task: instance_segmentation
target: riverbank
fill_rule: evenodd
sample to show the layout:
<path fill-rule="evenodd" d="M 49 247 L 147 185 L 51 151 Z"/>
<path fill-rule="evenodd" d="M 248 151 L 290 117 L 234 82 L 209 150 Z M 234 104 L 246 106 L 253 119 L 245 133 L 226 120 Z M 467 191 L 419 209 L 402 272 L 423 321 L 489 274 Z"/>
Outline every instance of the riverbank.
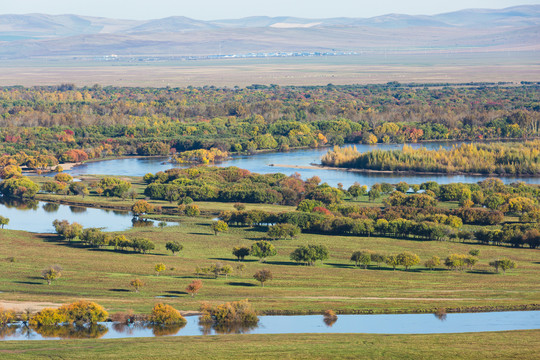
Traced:
<path fill-rule="evenodd" d="M 412 359 L 416 360 L 445 358 L 474 360 L 481 359 L 491 359 L 495 360 L 510 359 L 531 360 L 536 359 L 540 348 L 540 330 L 490 332 L 471 334 L 390 335 L 356 334 L 322 334 L 238 335 L 201 336 L 116 339 L 90 339 L 46 341 L 18 341 L 0 342 L 0 357 L 7 360 L 63 358 L 78 359 L 98 358 L 103 360 L 125 358 L 136 360 L 141 359 L 173 359 L 179 356 L 198 359 L 297 359 L 301 360 L 330 359 Z"/>
<path fill-rule="evenodd" d="M 325 166 L 321 164 L 313 164 L 307 165 L 272 164 L 267 166 L 286 168 L 306 169 L 321 170 L 329 170 L 350 172 L 371 174 L 416 175 L 425 176 L 423 175 L 449 176 L 462 175 L 467 176 L 490 177 L 503 177 L 507 176 L 529 178 L 535 178 L 540 177 L 540 174 L 535 175 L 503 174 L 487 174 L 477 173 L 455 172 L 441 173 L 443 172 L 433 172 L 411 171 L 404 171 L 396 170 L 392 171 L 388 170 L 378 170 L 366 169 L 346 168 Z"/>

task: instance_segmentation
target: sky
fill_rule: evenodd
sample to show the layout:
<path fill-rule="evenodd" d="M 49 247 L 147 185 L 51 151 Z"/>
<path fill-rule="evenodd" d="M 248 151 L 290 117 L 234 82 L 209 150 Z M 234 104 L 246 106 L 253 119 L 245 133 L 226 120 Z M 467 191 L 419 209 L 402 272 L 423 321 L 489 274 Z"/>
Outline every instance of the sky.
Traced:
<path fill-rule="evenodd" d="M 0 0 L 0 14 L 18 14 L 35 13 L 58 14 L 72 14 L 113 18 L 142 20 L 162 18 L 170 16 L 184 16 L 196 19 L 207 20 L 238 18 L 250 16 L 289 16 L 309 18 L 348 17 L 370 17 L 392 13 L 397 13 L 415 15 L 429 15 L 471 8 L 488 8 L 495 9 L 526 4 L 540 4 L 540 0 L 535 1 L 519 0 L 458 0 L 448 1 L 426 0 L 291 0 L 128 0 Z"/>

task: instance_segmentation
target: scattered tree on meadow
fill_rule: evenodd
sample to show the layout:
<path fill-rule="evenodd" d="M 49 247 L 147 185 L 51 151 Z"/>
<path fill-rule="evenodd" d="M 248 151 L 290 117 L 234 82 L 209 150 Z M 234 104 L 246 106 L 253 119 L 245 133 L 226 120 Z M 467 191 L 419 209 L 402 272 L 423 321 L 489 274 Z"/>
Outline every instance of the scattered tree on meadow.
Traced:
<path fill-rule="evenodd" d="M 4 217 L 0 215 L 0 224 L 2 229 L 4 229 L 4 226 L 9 224 L 10 219 L 6 217 Z"/>
<path fill-rule="evenodd" d="M 242 246 L 240 247 L 233 247 L 232 254 L 237 257 L 238 261 L 244 260 L 244 258 L 250 254 L 250 250 L 248 247 Z"/>
<path fill-rule="evenodd" d="M 164 271 L 165 269 L 166 271 L 166 265 L 162 263 L 157 263 L 159 264 L 156 264 L 154 268 L 156 272 L 156 273 L 159 277 L 160 272 Z"/>
<path fill-rule="evenodd" d="M 218 221 L 213 222 L 211 226 L 212 230 L 215 234 L 216 236 L 221 232 L 227 232 L 229 228 L 227 224 L 223 221 L 222 220 L 218 220 Z"/>
<path fill-rule="evenodd" d="M 440 265 L 440 258 L 437 256 L 433 256 L 432 258 L 426 261 L 425 260 L 424 266 L 429 269 L 432 270 L 438 266 Z"/>
<path fill-rule="evenodd" d="M 266 258 L 268 257 L 277 255 L 277 252 L 274 246 L 274 245 L 269 242 L 264 240 L 261 240 L 256 242 L 252 245 L 250 253 L 251 255 L 259 258 L 261 262 L 265 262 Z"/>
<path fill-rule="evenodd" d="M 187 286 L 185 290 L 193 297 L 195 296 L 202 287 L 202 281 L 200 280 L 194 280 Z"/>
<path fill-rule="evenodd" d="M 503 271 L 505 274 L 507 270 L 516 268 L 517 266 L 515 262 L 509 259 L 505 258 L 502 259 L 498 259 L 493 261 L 488 264 L 493 267 L 494 267 L 495 271 L 495 272 L 499 273 L 499 269 Z"/>
<path fill-rule="evenodd" d="M 141 215 L 149 213 L 153 211 L 153 206 L 150 204 L 145 200 L 138 200 L 138 201 L 134 203 L 131 209 L 132 213 L 133 211 L 134 216 L 138 217 Z"/>
<path fill-rule="evenodd" d="M 255 279 L 261 283 L 262 287 L 264 287 L 264 284 L 265 282 L 273 279 L 273 275 L 271 271 L 269 270 L 264 269 L 258 271 L 253 275 L 254 279 Z"/>
<path fill-rule="evenodd" d="M 53 265 L 43 270 L 41 274 L 42 274 L 43 279 L 46 280 L 48 285 L 51 285 L 53 281 L 54 281 L 61 277 L 62 273 L 62 269 L 61 266 L 57 265 Z"/>
<path fill-rule="evenodd" d="M 329 252 L 327 247 L 323 245 L 308 245 L 306 246 L 301 246 L 294 250 L 290 255 L 290 259 L 297 262 L 302 263 L 306 265 L 314 265 L 316 261 L 323 261 L 329 258 Z"/>
<path fill-rule="evenodd" d="M 411 269 L 409 268 L 413 266 L 416 265 L 420 262 L 420 259 L 416 254 L 406 251 L 397 255 L 398 264 L 404 266 L 406 270 Z"/>
<path fill-rule="evenodd" d="M 172 252 L 173 255 L 177 255 L 175 254 L 183 250 L 183 245 L 176 241 L 168 241 L 165 246 L 167 250 Z"/>
<path fill-rule="evenodd" d="M 139 292 L 140 288 L 141 288 L 146 284 L 143 281 L 137 278 L 130 282 L 130 286 L 132 286 L 137 293 Z"/>
<path fill-rule="evenodd" d="M 355 266 L 356 268 L 359 264 L 364 266 L 364 269 L 368 268 L 367 267 L 371 262 L 371 252 L 367 251 L 356 251 L 355 253 L 354 251 L 350 259 L 351 261 L 355 262 Z"/>

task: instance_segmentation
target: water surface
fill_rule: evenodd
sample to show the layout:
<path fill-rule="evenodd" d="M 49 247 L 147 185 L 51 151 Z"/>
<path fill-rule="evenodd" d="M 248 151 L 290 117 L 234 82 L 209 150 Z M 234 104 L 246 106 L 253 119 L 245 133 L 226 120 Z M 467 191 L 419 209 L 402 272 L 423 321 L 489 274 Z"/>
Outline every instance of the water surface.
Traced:
<path fill-rule="evenodd" d="M 82 329 L 80 333 L 72 331 L 47 332 L 43 336 L 33 330 L 21 327 L 0 333 L 0 340 L 51 340 L 65 338 L 86 338 L 90 337 L 106 339 L 163 336 L 192 336 L 226 334 L 288 334 L 311 333 L 358 333 L 381 334 L 430 334 L 520 330 L 540 329 L 540 311 L 515 311 L 511 312 L 463 313 L 448 314 L 443 316 L 431 314 L 352 315 L 339 315 L 337 321 L 329 325 L 321 315 L 285 316 L 261 316 L 258 326 L 215 329 L 199 325 L 197 316 L 187 317 L 187 324 L 183 327 L 171 327 L 167 328 L 138 325 L 125 325 L 109 323 L 101 323 L 99 327 L 88 329 Z"/>
<path fill-rule="evenodd" d="M 314 176 L 320 177 L 322 181 L 334 186 L 341 182 L 346 188 L 356 182 L 368 186 L 382 182 L 395 183 L 403 181 L 413 184 L 418 184 L 428 181 L 435 181 L 441 184 L 460 182 L 467 183 L 475 183 L 488 177 L 486 176 L 456 175 L 423 175 L 401 174 L 381 174 L 350 172 L 341 170 L 304 169 L 274 166 L 269 165 L 287 165 L 308 166 L 312 164 L 320 164 L 320 159 L 330 148 L 318 148 L 314 149 L 306 149 L 283 152 L 262 153 L 250 156 L 234 156 L 230 159 L 216 165 L 223 167 L 234 166 L 254 172 L 263 174 L 280 172 L 290 176 L 297 172 L 305 179 Z M 181 168 L 186 166 L 169 163 L 167 157 L 160 158 L 134 158 L 120 159 L 92 162 L 75 167 L 68 172 L 74 176 L 89 174 L 115 175 L 126 176 L 142 176 L 147 173 L 155 173 L 176 167 Z M 401 149 L 403 145 L 397 144 L 389 144 L 367 145 L 360 144 L 356 146 L 358 151 L 363 152 L 378 149 L 384 150 Z M 448 148 L 458 144 L 451 142 L 431 142 L 418 144 L 409 144 L 412 148 L 425 147 L 429 149 Z M 506 183 L 521 181 L 527 183 L 540 184 L 540 177 L 500 177 Z"/>

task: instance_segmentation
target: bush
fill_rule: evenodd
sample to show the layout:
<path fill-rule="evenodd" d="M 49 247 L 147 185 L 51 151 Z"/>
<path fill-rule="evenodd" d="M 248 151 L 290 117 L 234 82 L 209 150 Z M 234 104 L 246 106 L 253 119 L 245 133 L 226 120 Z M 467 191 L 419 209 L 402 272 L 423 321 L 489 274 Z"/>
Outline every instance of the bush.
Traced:
<path fill-rule="evenodd" d="M 277 224 L 269 227 L 267 235 L 270 239 L 285 239 L 289 238 L 293 239 L 297 237 L 300 233 L 300 229 L 296 225 L 290 224 Z"/>
<path fill-rule="evenodd" d="M 152 324 L 159 325 L 165 325 L 186 324 L 187 322 L 185 318 L 180 314 L 180 312 L 169 305 L 159 303 L 154 306 L 150 315 L 149 320 Z"/>
<path fill-rule="evenodd" d="M 11 322 L 15 320 L 15 316 L 14 312 L 10 310 L 6 310 L 0 307 L 0 327 L 4 327 L 5 326 Z"/>
<path fill-rule="evenodd" d="M 37 313 L 32 317 L 31 317 L 29 321 L 29 325 L 34 327 L 49 326 L 56 326 L 67 321 L 67 318 L 65 314 L 57 309 L 45 308 Z"/>
<path fill-rule="evenodd" d="M 199 321 L 204 324 L 221 325 L 233 325 L 237 324 L 250 325 L 256 325 L 259 320 L 257 315 L 248 300 L 241 300 L 243 301 L 229 302 L 215 306 L 205 303 L 201 305 L 201 309 L 202 314 Z"/>
<path fill-rule="evenodd" d="M 58 265 L 54 265 L 42 270 L 42 278 L 46 280 L 48 285 L 51 285 L 52 282 L 57 279 L 61 277 L 62 273 L 61 274 L 62 268 Z"/>
<path fill-rule="evenodd" d="M 67 321 L 74 323 L 85 324 L 95 324 L 95 323 L 107 320 L 108 314 L 103 307 L 96 303 L 84 300 L 81 300 L 71 304 L 63 305 L 57 310 L 66 316 Z"/>
<path fill-rule="evenodd" d="M 516 263 L 510 259 L 504 258 L 502 259 L 495 260 L 489 263 L 490 266 L 494 267 L 496 272 L 498 273 L 500 268 L 504 274 L 507 270 L 512 269 L 517 267 Z"/>

